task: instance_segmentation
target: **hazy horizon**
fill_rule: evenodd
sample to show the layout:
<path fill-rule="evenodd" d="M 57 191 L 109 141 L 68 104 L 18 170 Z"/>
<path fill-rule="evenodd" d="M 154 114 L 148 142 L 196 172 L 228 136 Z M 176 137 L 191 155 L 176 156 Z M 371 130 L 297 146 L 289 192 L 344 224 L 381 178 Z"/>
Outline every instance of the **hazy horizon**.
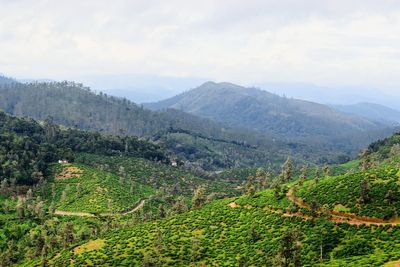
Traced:
<path fill-rule="evenodd" d="M 119 92 L 138 102 L 156 101 L 197 86 L 206 81 L 225 81 L 246 86 L 256 86 L 269 91 L 298 98 L 325 103 L 345 104 L 368 101 L 386 105 L 399 109 L 400 105 L 394 99 L 400 97 L 400 77 L 397 72 L 400 67 L 400 38 L 397 33 L 400 29 L 400 2 L 388 0 L 380 1 L 318 1 L 314 0 L 298 1 L 289 0 L 285 1 L 270 0 L 266 1 L 204 1 L 200 2 L 174 1 L 130 1 L 118 0 L 109 5 L 107 1 L 70 1 L 22 0 L 16 1 L 2 0 L 0 4 L 0 73 L 21 79 L 38 79 L 71 80 L 82 82 L 98 90 Z"/>

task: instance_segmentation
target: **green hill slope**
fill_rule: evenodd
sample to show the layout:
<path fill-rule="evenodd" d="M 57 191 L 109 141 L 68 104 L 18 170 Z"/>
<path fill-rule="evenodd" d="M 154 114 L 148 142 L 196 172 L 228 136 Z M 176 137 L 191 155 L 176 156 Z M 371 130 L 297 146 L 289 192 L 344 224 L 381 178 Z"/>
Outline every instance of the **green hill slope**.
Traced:
<path fill-rule="evenodd" d="M 344 175 L 336 177 L 332 177 L 324 178 L 316 184 L 314 180 L 306 182 L 303 186 L 296 189 L 296 195 L 308 203 L 316 202 L 320 206 L 327 204 L 331 210 L 345 211 L 360 216 L 366 216 L 385 219 L 389 219 L 397 215 L 400 210 L 400 192 L 399 190 L 400 172 L 397 168 L 387 167 L 380 167 L 382 168 L 372 169 L 367 171 Z M 366 193 L 368 200 L 363 200 L 363 180 L 367 185 Z"/>
<path fill-rule="evenodd" d="M 82 153 L 76 157 L 76 161 L 89 165 L 97 169 L 103 169 L 117 174 L 123 172 L 125 176 L 132 180 L 149 186 L 157 190 L 161 191 L 162 194 L 176 197 L 180 195 L 187 196 L 191 196 L 194 189 L 203 185 L 208 193 L 218 192 L 230 195 L 239 193 L 236 189 L 237 184 L 228 182 L 223 179 L 206 179 L 179 166 L 175 167 L 170 165 L 158 163 L 141 158 L 117 156 L 103 156 L 99 155 Z"/>
<path fill-rule="evenodd" d="M 152 188 L 133 181 L 129 177 L 119 176 L 108 172 L 102 171 L 80 164 L 63 164 L 54 166 L 55 175 L 53 180 L 48 182 L 48 187 L 46 196 L 46 200 L 54 203 L 57 210 L 73 212 L 106 213 L 104 212 L 120 212 L 125 211 L 132 207 L 142 198 L 147 197 L 155 192 Z"/>
<path fill-rule="evenodd" d="M 399 168 L 400 156 L 400 134 L 395 134 L 390 137 L 371 144 L 358 161 L 362 168 L 355 172 L 339 176 L 325 178 L 317 182 L 314 180 L 308 181 L 303 185 L 296 188 L 295 194 L 308 203 L 314 202 L 320 206 L 327 205 L 331 210 L 344 211 L 360 216 L 365 216 L 383 219 L 389 219 L 396 220 L 400 210 L 400 172 Z"/>
<path fill-rule="evenodd" d="M 186 266 L 192 264 L 211 266 L 236 266 L 246 264 L 250 266 L 280 266 L 286 260 L 290 266 L 296 262 L 301 262 L 302 266 L 326 265 L 333 266 L 380 266 L 385 262 L 400 258 L 400 228 L 391 226 L 377 227 L 362 227 L 349 225 L 345 223 L 336 224 L 325 219 L 309 220 L 294 216 L 286 216 L 279 211 L 289 205 L 287 200 L 273 201 L 273 192 L 267 191 L 250 199 L 245 197 L 236 201 L 247 205 L 228 206 L 235 199 L 228 199 L 211 203 L 201 209 L 162 220 L 139 225 L 130 229 L 110 233 L 100 239 L 101 246 L 89 249 L 64 251 L 58 258 L 49 261 L 50 265 L 61 265 L 72 260 L 78 265 L 107 265 L 114 266 L 156 264 L 168 266 Z M 258 197 L 268 201 L 263 204 L 259 202 Z M 320 260 L 322 248 L 322 261 Z"/>
<path fill-rule="evenodd" d="M 106 265 L 110 266 L 143 265 L 186 266 L 190 265 L 221 266 L 301 266 L 367 266 L 381 266 L 387 262 L 398 260 L 400 256 L 400 225 L 398 221 L 385 221 L 386 215 L 400 210 L 397 185 L 399 168 L 391 164 L 400 161 L 393 157 L 389 163 L 385 162 L 377 168 L 351 174 L 324 178 L 319 181 L 312 179 L 301 185 L 297 182 L 286 184 L 249 195 L 212 202 L 199 209 L 152 222 L 140 224 L 129 229 L 109 233 L 97 240 L 72 250 L 64 250 L 57 258 L 49 259 L 49 264 L 55 266 L 62 265 L 72 260 L 76 265 Z M 371 202 L 364 203 L 357 200 L 359 181 L 365 177 L 371 180 Z M 384 194 L 393 189 L 395 197 L 389 205 L 384 200 Z M 293 192 L 302 199 L 294 197 Z M 355 215 L 371 216 L 372 218 Z M 312 204 L 316 201 L 319 205 Z"/>

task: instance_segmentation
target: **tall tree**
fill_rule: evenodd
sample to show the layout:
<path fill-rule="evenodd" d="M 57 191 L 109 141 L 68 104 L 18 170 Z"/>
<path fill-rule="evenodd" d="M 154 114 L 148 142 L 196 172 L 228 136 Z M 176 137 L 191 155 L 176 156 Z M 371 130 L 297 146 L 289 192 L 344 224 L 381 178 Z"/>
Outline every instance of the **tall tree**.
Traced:
<path fill-rule="evenodd" d="M 367 149 L 363 151 L 360 156 L 360 166 L 361 170 L 365 171 L 371 168 L 373 164 L 372 163 L 371 152 Z"/>
<path fill-rule="evenodd" d="M 7 194 L 8 190 L 8 183 L 7 179 L 3 179 L 0 184 L 0 193 L 3 194 Z"/>
<path fill-rule="evenodd" d="M 206 199 L 205 192 L 205 188 L 202 186 L 201 186 L 196 189 L 195 190 L 192 199 L 192 204 L 194 208 L 198 208 L 202 206 L 205 203 Z"/>
<path fill-rule="evenodd" d="M 278 254 L 282 260 L 282 266 L 287 267 L 291 266 L 300 267 L 301 265 L 301 234 L 299 230 L 297 229 L 293 229 L 291 230 L 287 230 L 283 235 L 280 241 L 279 251 Z"/>
<path fill-rule="evenodd" d="M 76 186 L 76 194 L 78 198 L 81 196 L 81 183 L 77 183 Z"/>
<path fill-rule="evenodd" d="M 321 176 L 320 168 L 318 167 L 316 167 L 315 174 L 315 181 L 317 184 L 320 180 Z"/>
<path fill-rule="evenodd" d="M 323 167 L 323 172 L 325 177 L 328 177 L 330 173 L 330 169 L 328 165 L 326 163 Z"/>
<path fill-rule="evenodd" d="M 360 185 L 360 189 L 361 195 L 360 197 L 362 202 L 364 203 L 368 203 L 370 199 L 370 188 L 368 180 L 365 178 L 361 181 Z"/>
<path fill-rule="evenodd" d="M 66 222 L 63 226 L 61 232 L 61 236 L 63 247 L 65 250 L 74 240 L 74 224 L 71 222 Z"/>
<path fill-rule="evenodd" d="M 67 194 L 66 189 L 62 191 L 61 198 L 61 202 L 65 202 L 67 197 Z"/>
<path fill-rule="evenodd" d="M 277 179 L 275 179 L 272 185 L 272 187 L 274 191 L 274 195 L 275 199 L 279 200 L 280 198 L 281 200 L 282 194 L 282 187 L 279 180 Z"/>
<path fill-rule="evenodd" d="M 245 193 L 250 196 L 253 196 L 255 192 L 255 177 L 250 175 L 250 176 L 247 177 L 247 180 L 245 186 Z"/>
<path fill-rule="evenodd" d="M 16 209 L 19 219 L 22 220 L 25 216 L 25 205 L 24 201 L 22 197 L 18 197 L 17 203 L 16 205 Z"/>
<path fill-rule="evenodd" d="M 308 169 L 306 165 L 303 165 L 300 170 L 299 184 L 302 185 L 303 185 L 306 179 L 307 179 L 307 175 Z"/>
<path fill-rule="evenodd" d="M 160 204 L 158 211 L 158 214 L 159 218 L 165 218 L 166 216 L 166 211 L 163 204 Z"/>
<path fill-rule="evenodd" d="M 282 168 L 282 173 L 281 175 L 284 182 L 289 182 L 292 178 L 293 172 L 293 168 L 294 168 L 292 159 L 289 157 L 288 157 L 284 164 Z"/>
<path fill-rule="evenodd" d="M 185 202 L 185 200 L 183 196 L 179 196 L 174 205 L 173 206 L 173 211 L 177 213 L 181 213 L 187 211 L 187 206 Z"/>
<path fill-rule="evenodd" d="M 390 154 L 391 157 L 399 157 L 400 155 L 400 144 L 394 144 L 391 149 Z"/>
<path fill-rule="evenodd" d="M 259 188 L 257 188 L 258 190 L 261 189 L 265 189 L 269 187 L 270 185 L 271 173 L 263 168 L 259 168 L 256 170 L 256 174 L 255 178 L 257 182 Z"/>

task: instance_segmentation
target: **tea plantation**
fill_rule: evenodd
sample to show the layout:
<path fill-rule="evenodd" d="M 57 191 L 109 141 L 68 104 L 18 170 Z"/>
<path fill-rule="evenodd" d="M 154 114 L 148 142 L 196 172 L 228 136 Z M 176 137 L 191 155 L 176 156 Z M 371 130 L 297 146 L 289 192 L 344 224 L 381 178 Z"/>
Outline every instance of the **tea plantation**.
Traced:
<path fill-rule="evenodd" d="M 102 171 L 80 164 L 68 164 L 58 165 L 53 166 L 55 176 L 54 179 L 48 182 L 44 197 L 49 203 L 53 202 L 57 210 L 75 212 L 85 212 L 98 213 L 124 211 L 135 205 L 141 198 L 146 197 L 154 193 L 154 190 L 150 187 L 142 184 L 106 171 Z"/>
<path fill-rule="evenodd" d="M 313 180 L 307 182 L 296 190 L 296 195 L 308 203 L 315 202 L 320 206 L 327 204 L 331 210 L 340 209 L 336 211 L 344 211 L 359 215 L 385 219 L 389 219 L 397 216 L 400 209 L 400 173 L 399 169 L 391 165 L 384 164 L 380 167 L 365 171 L 349 174 L 333 177 L 329 177 L 322 179 L 317 183 Z M 362 200 L 362 183 L 365 183 L 367 198 L 366 200 Z"/>
<path fill-rule="evenodd" d="M 245 205 L 229 206 L 236 199 L 227 199 L 213 202 L 200 209 L 183 214 L 152 222 L 140 224 L 132 228 L 113 232 L 105 235 L 101 240 L 101 246 L 94 249 L 82 250 L 65 250 L 56 258 L 49 261 L 50 265 L 57 266 L 71 263 L 75 266 L 97 266 L 101 265 L 112 266 L 188 266 L 192 264 L 203 266 L 269 266 L 278 265 L 281 260 L 282 237 L 293 231 L 298 231 L 296 244 L 301 247 L 300 254 L 301 266 L 327 265 L 332 266 L 380 266 L 387 261 L 400 259 L 400 226 L 354 226 L 334 223 L 322 218 L 311 220 L 295 217 L 287 217 L 275 212 L 270 211 L 261 205 L 260 199 L 267 199 L 271 192 L 267 190 L 253 197 L 241 197 L 236 201 Z M 271 201 L 266 205 L 279 209 L 288 205 L 287 200 Z"/>
<path fill-rule="evenodd" d="M 77 155 L 76 161 L 92 166 L 98 169 L 103 169 L 115 173 L 123 172 L 131 179 L 150 186 L 157 189 L 161 189 L 166 192 L 175 196 L 181 195 L 188 196 L 192 196 L 193 190 L 201 185 L 205 187 L 208 193 L 217 192 L 224 192 L 228 194 L 235 194 L 239 193 L 236 189 L 237 184 L 228 182 L 221 179 L 206 179 L 187 170 L 179 166 L 175 167 L 170 165 L 159 163 L 141 158 L 120 156 L 106 156 L 82 153 Z"/>
<path fill-rule="evenodd" d="M 257 266 L 379 266 L 393 264 L 400 259 L 400 225 L 395 218 L 400 208 L 399 182 L 400 176 L 397 159 L 392 158 L 361 172 L 355 162 L 351 162 L 352 173 L 323 178 L 309 179 L 303 183 L 296 181 L 265 190 L 234 198 L 213 201 L 200 208 L 187 212 L 148 222 L 142 222 L 132 227 L 107 233 L 92 241 L 72 249 L 67 249 L 46 260 L 50 266 L 61 266 L 71 264 L 75 266 Z M 331 218 L 329 212 L 322 212 L 322 207 L 331 211 L 345 212 L 349 214 L 378 218 L 387 223 L 368 223 L 361 220 L 355 222 Z M 293 192 L 306 203 L 316 209 L 314 213 L 308 208 L 296 206 L 288 192 Z"/>

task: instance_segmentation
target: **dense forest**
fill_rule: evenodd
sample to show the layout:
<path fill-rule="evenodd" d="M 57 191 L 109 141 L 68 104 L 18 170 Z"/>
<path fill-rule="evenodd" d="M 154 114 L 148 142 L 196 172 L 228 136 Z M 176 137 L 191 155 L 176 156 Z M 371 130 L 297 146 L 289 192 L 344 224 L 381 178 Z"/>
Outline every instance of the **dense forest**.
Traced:
<path fill-rule="evenodd" d="M 85 152 L 96 153 L 104 155 L 118 155 L 122 154 L 126 155 L 143 157 L 149 159 L 168 162 L 168 159 L 160 147 L 154 144 L 142 141 L 135 137 L 123 137 L 102 135 L 98 133 L 91 133 L 69 128 L 65 129 L 53 124 L 51 120 L 45 120 L 41 125 L 34 120 L 12 117 L 0 111 L 0 160 L 1 164 L 0 168 L 1 180 L 6 180 L 10 183 L 15 184 L 35 184 L 47 174 L 47 169 L 49 164 L 61 159 L 73 161 L 75 152 Z"/>
<path fill-rule="evenodd" d="M 153 112 L 124 99 L 109 96 L 100 92 L 96 93 L 81 84 L 71 82 L 35 83 L 24 84 L 15 82 L 0 85 L 0 106 L 5 112 L 19 116 L 24 116 L 43 121 L 50 117 L 54 123 L 73 128 L 123 136 L 137 136 L 154 141 L 167 148 L 168 153 L 191 166 L 205 170 L 218 170 L 226 168 L 269 165 L 276 169 L 290 153 L 297 162 L 308 161 L 316 163 L 340 162 L 352 153 L 351 149 L 346 149 L 346 145 L 334 147 L 324 144 L 308 144 L 284 141 L 250 130 L 226 127 L 218 123 L 189 114 L 178 110 L 170 109 L 160 112 Z"/>

